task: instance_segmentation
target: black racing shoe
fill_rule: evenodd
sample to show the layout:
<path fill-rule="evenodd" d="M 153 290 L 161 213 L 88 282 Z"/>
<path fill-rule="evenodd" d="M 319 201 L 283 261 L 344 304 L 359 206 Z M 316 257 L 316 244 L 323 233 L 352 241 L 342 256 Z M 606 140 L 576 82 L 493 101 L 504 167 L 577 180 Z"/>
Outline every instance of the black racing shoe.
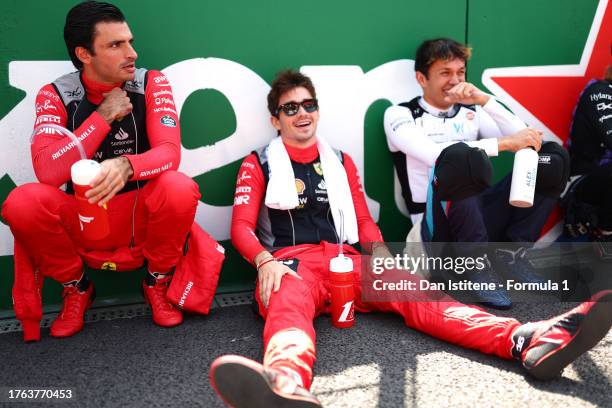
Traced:
<path fill-rule="evenodd" d="M 485 255 L 486 266 L 481 270 L 474 270 L 466 272 L 466 276 L 472 283 L 490 284 L 494 284 L 494 290 L 483 289 L 473 290 L 472 292 L 476 298 L 477 301 L 485 306 L 502 310 L 510 309 L 512 306 L 512 302 L 507 291 L 487 257 Z"/>
<path fill-rule="evenodd" d="M 512 335 L 512 356 L 521 361 L 528 373 L 539 380 L 548 380 L 559 376 L 565 367 L 587 351 L 594 347 L 608 332 L 612 324 L 612 290 L 606 290 L 596 294 L 588 301 L 561 315 L 546 321 L 525 324 L 517 328 Z"/>
<path fill-rule="evenodd" d="M 314 408 L 322 406 L 315 396 L 303 387 L 297 385 L 291 393 L 282 392 L 277 385 L 278 377 L 286 375 L 279 370 L 268 368 L 252 360 L 237 355 L 226 355 L 218 358 L 212 363 L 210 373 L 210 380 L 214 390 L 229 406 L 239 408 L 267 408 L 271 407 L 286 408 Z"/>
<path fill-rule="evenodd" d="M 507 279 L 512 279 L 524 283 L 531 283 L 544 284 L 547 282 L 545 278 L 541 276 L 537 273 L 527 257 L 528 252 L 526 248 L 522 247 L 515 251 L 508 249 L 496 249 L 496 266 L 501 267 L 504 271 Z"/>

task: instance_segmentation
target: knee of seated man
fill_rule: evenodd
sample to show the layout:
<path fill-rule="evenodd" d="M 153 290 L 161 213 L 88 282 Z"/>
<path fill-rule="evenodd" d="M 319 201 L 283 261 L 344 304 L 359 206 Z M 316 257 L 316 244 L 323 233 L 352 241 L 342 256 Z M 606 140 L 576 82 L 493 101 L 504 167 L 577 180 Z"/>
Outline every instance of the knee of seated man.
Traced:
<path fill-rule="evenodd" d="M 562 146 L 555 142 L 545 142 L 539 152 L 539 158 L 536 185 L 536 191 L 540 194 L 554 198 L 558 197 L 565 188 L 570 172 L 570 160 L 568 152 Z"/>
<path fill-rule="evenodd" d="M 165 193 L 167 197 L 177 200 L 178 203 L 184 202 L 183 203 L 192 201 L 196 202 L 200 198 L 199 187 L 191 178 L 184 174 L 176 171 L 166 171 L 158 176 L 156 183 L 156 188 Z"/>
<path fill-rule="evenodd" d="M 40 183 L 28 183 L 17 187 L 10 192 L 3 204 L 1 213 L 2 217 L 13 229 L 19 225 L 24 225 L 35 220 L 37 215 L 40 211 L 40 204 L 45 195 L 51 190 L 57 190 L 56 188 Z"/>
<path fill-rule="evenodd" d="M 491 186 L 492 174 L 492 165 L 485 151 L 479 148 L 471 147 L 464 143 L 455 143 L 442 151 L 436 162 L 434 173 L 434 185 L 437 190 L 438 199 L 445 201 L 455 201 L 477 195 L 486 189 Z"/>

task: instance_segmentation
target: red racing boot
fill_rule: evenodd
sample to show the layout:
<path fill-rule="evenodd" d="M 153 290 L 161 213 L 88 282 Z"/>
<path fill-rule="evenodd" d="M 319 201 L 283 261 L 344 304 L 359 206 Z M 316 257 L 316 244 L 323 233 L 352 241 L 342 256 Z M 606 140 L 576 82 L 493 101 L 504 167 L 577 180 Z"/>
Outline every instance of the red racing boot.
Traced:
<path fill-rule="evenodd" d="M 166 293 L 172 278 L 172 274 L 153 274 L 148 272 L 146 277 L 142 285 L 143 295 L 146 301 L 150 306 L 154 323 L 163 327 L 171 327 L 179 325 L 183 322 L 183 317 L 182 312 L 173 306 L 166 298 Z"/>
<path fill-rule="evenodd" d="M 59 338 L 72 336 L 82 330 L 84 323 L 84 315 L 86 311 L 91 305 L 95 298 L 95 291 L 91 282 L 85 291 L 80 291 L 77 285 L 65 286 L 62 293 L 63 301 L 62 309 L 57 317 L 52 324 L 50 330 L 51 336 Z"/>
<path fill-rule="evenodd" d="M 226 355 L 218 358 L 212 363 L 210 373 L 210 380 L 214 390 L 229 406 L 237 408 L 316 408 L 322 406 L 315 396 L 307 390 L 296 383 L 293 378 L 279 369 L 271 368 L 266 368 L 261 364 L 243 357 L 234 355 Z"/>
<path fill-rule="evenodd" d="M 561 315 L 546 321 L 525 324 L 517 328 L 512 335 L 512 353 L 515 358 L 520 360 L 530 375 L 541 380 L 548 380 L 560 375 L 563 369 L 581 355 L 596 345 L 608 332 L 612 324 L 612 290 L 606 290 L 596 294 L 588 301 Z"/>

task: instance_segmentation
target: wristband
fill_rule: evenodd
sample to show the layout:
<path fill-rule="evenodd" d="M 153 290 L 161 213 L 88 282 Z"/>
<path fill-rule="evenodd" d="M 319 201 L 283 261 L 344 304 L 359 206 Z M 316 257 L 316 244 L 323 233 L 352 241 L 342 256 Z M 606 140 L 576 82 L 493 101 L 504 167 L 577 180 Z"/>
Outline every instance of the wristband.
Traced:
<path fill-rule="evenodd" d="M 259 273 L 259 269 L 264 265 L 270 262 L 275 261 L 276 261 L 276 258 L 272 257 L 269 257 L 260 262 L 256 265 L 256 269 Z"/>
<path fill-rule="evenodd" d="M 256 268 L 259 268 L 263 263 L 264 262 L 270 259 L 274 259 L 274 256 L 271 255 L 270 257 L 266 257 L 258 262 L 256 264 Z"/>

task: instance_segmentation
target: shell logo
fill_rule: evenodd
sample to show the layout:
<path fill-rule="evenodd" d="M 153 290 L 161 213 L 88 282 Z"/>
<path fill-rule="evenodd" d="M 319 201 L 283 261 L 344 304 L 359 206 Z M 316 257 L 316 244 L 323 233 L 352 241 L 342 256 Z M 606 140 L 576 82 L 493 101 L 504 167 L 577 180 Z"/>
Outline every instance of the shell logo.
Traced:
<path fill-rule="evenodd" d="M 301 179 L 297 178 L 295 180 L 295 184 L 298 195 L 302 195 L 304 193 L 305 189 L 305 184 Z"/>

